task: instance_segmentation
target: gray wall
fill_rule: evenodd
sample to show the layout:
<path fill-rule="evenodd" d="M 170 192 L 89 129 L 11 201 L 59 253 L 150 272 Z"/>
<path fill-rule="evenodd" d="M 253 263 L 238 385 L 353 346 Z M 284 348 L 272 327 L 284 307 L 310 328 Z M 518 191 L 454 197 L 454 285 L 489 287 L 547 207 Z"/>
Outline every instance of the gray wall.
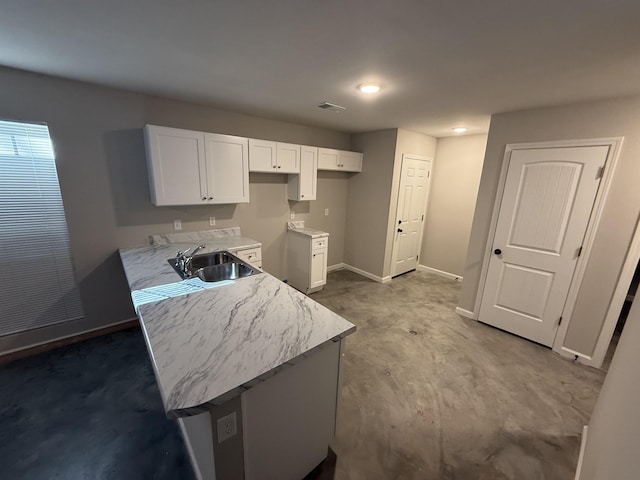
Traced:
<path fill-rule="evenodd" d="M 384 264 L 387 234 L 387 227 L 394 169 L 394 161 L 397 133 L 396 128 L 354 135 L 352 139 L 353 149 L 364 153 L 363 171 L 352 176 L 349 181 L 347 206 L 346 239 L 344 257 L 345 263 L 373 274 L 382 277 Z"/>
<path fill-rule="evenodd" d="M 636 301 L 632 307 L 613 359 L 590 420 L 585 451 L 580 480 L 623 479 L 636 479 L 640 470 L 640 457 L 638 453 L 638 445 L 640 441 L 640 414 L 638 410 L 640 403 L 640 376 L 637 371 L 640 358 L 640 301 Z"/>
<path fill-rule="evenodd" d="M 280 278 L 284 278 L 284 256 L 286 224 L 291 208 L 310 225 L 330 232 L 329 264 L 342 262 L 348 179 L 347 174 L 322 172 L 318 179 L 318 199 L 314 202 L 288 202 L 286 195 L 286 175 L 250 174 L 250 204 L 214 206 L 156 207 L 150 203 L 142 130 L 145 123 L 345 149 L 351 148 L 349 134 L 219 110 L 215 108 L 107 88 L 0 67 L 0 118 L 48 123 L 55 148 L 61 189 L 66 211 L 76 272 L 86 316 L 83 320 L 0 338 L 0 352 L 47 341 L 115 323 L 134 317 L 117 248 L 147 243 L 149 234 L 173 231 L 173 219 L 181 218 L 184 231 L 209 229 L 208 216 L 217 217 L 217 227 L 240 226 L 244 234 L 263 242 L 263 268 Z M 330 215 L 325 218 L 323 208 L 330 208 Z"/>
<path fill-rule="evenodd" d="M 385 279 L 390 275 L 391 259 L 395 230 L 395 219 L 402 157 L 404 153 L 432 157 L 435 151 L 436 139 L 426 135 L 401 129 L 389 129 L 353 135 L 352 140 L 353 149 L 364 153 L 363 172 L 352 177 L 349 182 L 345 253 L 345 263 Z"/>
<path fill-rule="evenodd" d="M 387 231 L 385 255 L 383 276 L 385 277 L 391 274 L 391 269 L 393 249 L 393 244 L 397 230 L 396 229 L 396 214 L 400 181 L 402 166 L 402 158 L 403 154 L 410 154 L 433 158 L 435 154 L 437 141 L 435 137 L 428 136 L 423 134 L 402 129 L 398 129 L 396 145 L 394 170 L 392 179 L 389 212 L 389 216 L 387 222 Z"/>
<path fill-rule="evenodd" d="M 462 288 L 459 300 L 459 307 L 472 311 L 476 299 L 483 256 L 487 245 L 487 238 L 503 155 L 507 143 L 534 142 L 620 136 L 625 137 L 618 164 L 595 238 L 591 257 L 588 262 L 564 344 L 566 348 L 591 356 L 598 337 L 631 240 L 640 211 L 640 190 L 638 184 L 640 170 L 640 97 L 617 99 L 494 115 L 491 124 L 473 223 Z"/>
<path fill-rule="evenodd" d="M 438 138 L 432 171 L 429 200 L 420 259 L 420 264 L 459 276 L 463 275 L 467 251 L 487 140 L 487 134 Z"/>

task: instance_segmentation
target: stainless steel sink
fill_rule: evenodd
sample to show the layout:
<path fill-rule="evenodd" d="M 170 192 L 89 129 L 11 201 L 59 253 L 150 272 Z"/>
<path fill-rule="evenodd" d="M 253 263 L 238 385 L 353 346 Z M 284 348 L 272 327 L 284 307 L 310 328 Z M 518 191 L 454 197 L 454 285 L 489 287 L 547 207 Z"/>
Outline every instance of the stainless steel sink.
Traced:
<path fill-rule="evenodd" d="M 261 272 L 226 250 L 221 252 L 214 252 L 207 254 L 196 255 L 191 258 L 189 269 L 184 273 L 178 266 L 178 262 L 174 257 L 167 260 L 177 273 L 184 279 L 197 277 L 206 282 L 216 282 L 226 280 L 232 280 L 253 275 Z"/>
<path fill-rule="evenodd" d="M 232 263 L 228 263 L 201 268 L 194 272 L 194 276 L 198 277 L 205 282 L 214 282 L 226 280 L 233 280 L 255 274 L 257 272 L 253 268 L 245 264 L 233 262 Z"/>

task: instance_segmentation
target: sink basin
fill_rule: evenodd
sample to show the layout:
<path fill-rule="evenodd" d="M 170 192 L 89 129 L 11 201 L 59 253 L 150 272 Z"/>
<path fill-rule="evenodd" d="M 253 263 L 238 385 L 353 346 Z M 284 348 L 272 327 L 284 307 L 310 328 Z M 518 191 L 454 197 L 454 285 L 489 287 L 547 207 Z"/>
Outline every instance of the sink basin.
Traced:
<path fill-rule="evenodd" d="M 215 282 L 227 280 L 232 280 L 253 275 L 261 272 L 226 250 L 221 252 L 215 252 L 193 256 L 190 266 L 190 271 L 186 272 L 182 272 L 178 266 L 175 258 L 168 259 L 168 262 L 183 279 L 193 278 L 197 277 L 206 282 Z"/>
<path fill-rule="evenodd" d="M 228 263 L 201 268 L 195 271 L 194 275 L 206 282 L 214 282 L 226 280 L 234 280 L 238 278 L 246 277 L 252 275 L 257 272 L 251 267 L 243 263 L 231 262 L 233 263 Z"/>

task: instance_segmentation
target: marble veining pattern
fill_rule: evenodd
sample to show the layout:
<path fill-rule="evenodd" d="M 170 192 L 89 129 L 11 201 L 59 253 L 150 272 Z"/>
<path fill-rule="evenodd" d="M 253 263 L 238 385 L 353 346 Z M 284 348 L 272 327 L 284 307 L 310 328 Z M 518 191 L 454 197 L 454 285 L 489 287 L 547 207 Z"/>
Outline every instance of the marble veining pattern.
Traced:
<path fill-rule="evenodd" d="M 226 238 L 232 236 L 241 236 L 240 227 L 230 227 L 232 228 L 210 230 L 195 232 L 184 232 L 160 234 L 150 236 L 150 243 L 154 245 L 160 245 L 174 243 L 178 243 L 205 242 L 212 239 Z"/>
<path fill-rule="evenodd" d="M 179 281 L 181 277 L 168 265 L 167 259 L 175 257 L 178 250 L 184 250 L 200 244 L 204 241 L 176 243 L 160 245 L 150 245 L 130 248 L 120 249 L 120 254 L 124 267 L 126 276 L 131 290 L 138 290 Z M 233 253 L 246 248 L 261 248 L 261 243 L 249 238 L 241 236 L 229 236 L 225 237 L 211 238 L 203 242 L 206 247 L 197 254 L 211 253 L 215 251 L 228 250 Z"/>
<path fill-rule="evenodd" d="M 304 221 L 287 221 L 287 227 L 288 231 L 292 231 L 312 238 L 318 238 L 327 237 L 330 235 L 326 232 L 325 232 L 305 227 Z"/>
<path fill-rule="evenodd" d="M 211 404 L 219 404 L 249 388 L 257 382 L 269 377 L 288 364 L 296 363 L 304 355 L 330 341 L 353 333 L 356 326 L 268 274 L 264 273 L 238 280 L 231 285 L 140 306 L 139 310 L 167 414 L 174 417 L 198 413 Z"/>

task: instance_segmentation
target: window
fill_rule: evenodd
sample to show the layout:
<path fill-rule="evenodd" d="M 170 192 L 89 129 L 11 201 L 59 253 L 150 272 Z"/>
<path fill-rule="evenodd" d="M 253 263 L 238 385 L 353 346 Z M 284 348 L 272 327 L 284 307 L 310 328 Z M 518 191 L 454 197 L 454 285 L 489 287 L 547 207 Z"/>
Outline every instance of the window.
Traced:
<path fill-rule="evenodd" d="M 68 232 L 57 174 L 53 150 L 47 125 L 0 121 L 0 335 L 10 334 L 81 318 L 83 313 L 79 292 L 75 281 L 71 257 Z"/>

